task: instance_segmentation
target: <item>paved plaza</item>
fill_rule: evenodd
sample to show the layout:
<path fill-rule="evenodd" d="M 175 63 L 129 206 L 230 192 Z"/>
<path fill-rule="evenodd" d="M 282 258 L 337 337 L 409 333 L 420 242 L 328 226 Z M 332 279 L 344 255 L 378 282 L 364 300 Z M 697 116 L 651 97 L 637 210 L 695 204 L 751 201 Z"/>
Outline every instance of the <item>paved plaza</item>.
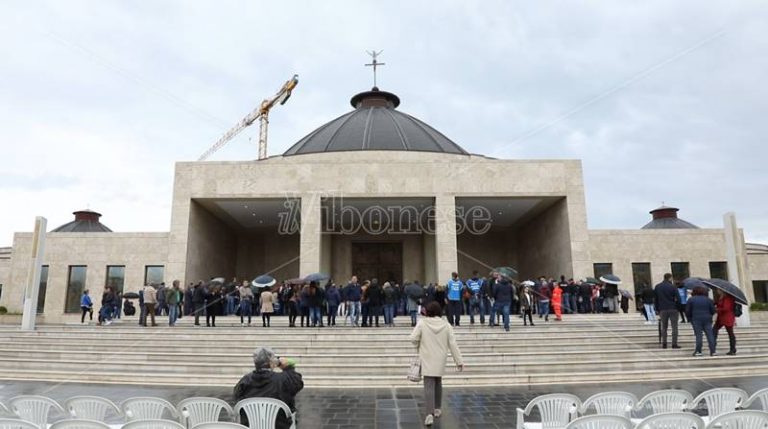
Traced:
<path fill-rule="evenodd" d="M 416 388 L 349 389 L 305 389 L 297 397 L 300 428 L 327 428 L 332 429 L 363 428 L 398 429 L 422 428 L 425 414 L 423 408 L 423 392 L 420 385 Z M 446 388 L 444 392 L 443 417 L 437 419 L 434 428 L 452 429 L 459 428 L 512 428 L 515 424 L 515 408 L 524 408 L 528 401 L 539 395 L 563 391 L 574 394 L 584 399 L 593 394 L 608 390 L 605 385 L 566 386 L 563 390 L 555 386 L 537 387 Z M 116 402 L 135 396 L 156 396 L 164 398 L 175 404 L 183 399 L 194 396 L 208 396 L 217 397 L 233 403 L 231 389 L 203 387 L 152 387 L 74 384 L 56 384 L 33 382 L 1 382 L 0 387 L 0 397 L 4 399 L 23 394 L 41 394 L 60 401 L 76 395 L 94 395 L 106 397 Z M 679 388 L 687 390 L 695 395 L 712 387 L 739 387 L 750 393 L 768 385 L 768 377 L 718 379 L 714 380 L 694 380 L 696 374 L 692 374 L 691 380 L 676 382 L 650 383 L 635 383 L 624 385 L 615 385 L 609 389 L 628 391 L 640 397 L 654 390 L 665 388 Z"/>

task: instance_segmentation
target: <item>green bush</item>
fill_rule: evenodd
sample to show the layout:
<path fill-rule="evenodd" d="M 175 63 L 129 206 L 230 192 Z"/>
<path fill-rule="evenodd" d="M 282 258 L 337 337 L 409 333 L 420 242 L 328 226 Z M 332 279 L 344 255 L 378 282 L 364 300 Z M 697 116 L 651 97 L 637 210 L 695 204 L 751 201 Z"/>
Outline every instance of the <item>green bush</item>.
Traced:
<path fill-rule="evenodd" d="M 4 315 L 8 313 L 8 311 L 6 307 L 2 306 L 0 306 L 0 315 Z"/>
<path fill-rule="evenodd" d="M 755 302 L 750 305 L 750 311 L 768 311 L 768 303 L 765 303 Z"/>

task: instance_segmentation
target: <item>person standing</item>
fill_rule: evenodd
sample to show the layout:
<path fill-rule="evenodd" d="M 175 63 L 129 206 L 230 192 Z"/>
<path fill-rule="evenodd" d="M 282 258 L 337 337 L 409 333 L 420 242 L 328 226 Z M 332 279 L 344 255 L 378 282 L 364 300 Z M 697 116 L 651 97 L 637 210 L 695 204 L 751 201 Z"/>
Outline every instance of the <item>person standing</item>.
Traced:
<path fill-rule="evenodd" d="M 500 277 L 496 283 L 495 282 L 493 293 L 495 309 L 491 316 L 494 325 L 498 325 L 497 319 L 495 320 L 497 311 L 501 311 L 502 315 L 504 328 L 507 333 L 510 329 L 510 307 L 512 303 L 514 293 L 514 289 L 510 281 L 504 277 Z"/>
<path fill-rule="evenodd" d="M 112 323 L 112 319 L 115 296 L 111 286 L 106 286 L 102 296 L 102 306 L 100 310 L 99 317 L 99 324 L 109 325 Z"/>
<path fill-rule="evenodd" d="M 308 327 L 311 320 L 311 326 L 314 327 L 322 326 L 321 310 L 322 302 L 322 293 L 317 282 L 314 281 L 309 283 L 308 296 L 308 301 L 307 301 L 309 310 Z"/>
<path fill-rule="evenodd" d="M 149 283 L 143 288 L 144 304 L 146 308 L 147 315 L 151 321 L 151 326 L 157 326 L 155 318 L 156 314 L 157 296 L 157 292 L 153 284 Z M 147 322 L 145 318 L 143 326 L 147 327 Z"/>
<path fill-rule="evenodd" d="M 655 306 L 659 313 L 661 320 L 661 330 L 662 348 L 667 349 L 668 328 L 671 323 L 672 330 L 672 349 L 679 349 L 678 341 L 678 312 L 677 305 L 679 301 L 679 295 L 677 289 L 672 282 L 672 274 L 666 273 L 662 282 L 658 284 L 654 287 L 655 299 Z"/>
<path fill-rule="evenodd" d="M 353 275 L 345 288 L 345 298 L 348 311 L 348 317 L 351 325 L 360 326 L 359 321 L 361 310 L 361 304 L 362 290 L 357 277 Z"/>
<path fill-rule="evenodd" d="M 235 302 L 236 301 L 235 296 L 238 292 L 238 282 L 235 276 L 230 283 L 225 287 L 226 298 L 225 315 L 231 315 L 236 313 Z"/>
<path fill-rule="evenodd" d="M 270 319 L 273 312 L 274 314 L 274 304 L 272 291 L 268 288 L 264 288 L 266 289 L 260 294 L 261 306 L 261 313 L 262 317 L 263 327 L 270 327 Z"/>
<path fill-rule="evenodd" d="M 288 308 L 289 327 L 295 327 L 295 321 L 298 316 L 299 310 L 298 305 L 300 290 L 298 285 L 290 285 L 289 288 Z"/>
<path fill-rule="evenodd" d="M 192 300 L 193 304 L 194 320 L 194 326 L 200 326 L 200 316 L 204 314 L 205 308 L 206 292 L 201 279 L 195 286 L 193 292 L 193 296 Z"/>
<path fill-rule="evenodd" d="M 562 311 L 563 293 L 563 289 L 559 283 L 553 283 L 552 297 L 551 301 L 555 315 L 555 321 L 562 321 Z"/>
<path fill-rule="evenodd" d="M 710 356 L 716 356 L 716 344 L 712 326 L 712 317 L 716 312 L 714 304 L 708 296 L 708 291 L 706 287 L 702 286 L 696 286 L 693 291 L 693 295 L 688 301 L 686 307 L 686 312 L 694 330 L 695 340 L 695 348 L 693 356 L 697 357 L 702 355 L 702 333 L 706 334 L 708 344 L 710 352 Z"/>
<path fill-rule="evenodd" d="M 437 302 L 431 302 L 426 309 L 426 318 L 420 319 L 410 336 L 410 342 L 416 346 L 421 365 L 421 371 L 424 381 L 426 412 L 425 425 L 430 426 L 434 423 L 434 418 L 439 418 L 441 415 L 442 383 L 448 351 L 450 350 L 453 359 L 458 371 L 463 371 L 464 365 L 461 353 L 458 347 L 452 327 L 447 322 L 441 318 L 442 310 Z"/>
<path fill-rule="evenodd" d="M 415 327 L 417 323 L 417 318 L 419 306 L 419 302 L 424 294 L 424 290 L 417 280 L 412 283 L 406 282 L 404 292 L 407 298 L 406 306 L 406 310 L 410 316 L 411 322 L 411 326 Z"/>
<path fill-rule="evenodd" d="M 93 313 L 93 304 L 90 296 L 89 295 L 89 290 L 85 289 L 81 297 L 81 308 L 82 312 L 81 319 L 81 324 L 84 323 L 84 320 L 86 313 L 89 313 L 89 320 L 92 321 Z"/>
<path fill-rule="evenodd" d="M 244 280 L 242 284 L 237 291 L 239 295 L 240 299 L 240 314 L 241 326 L 244 326 L 246 318 L 247 316 L 247 325 L 251 327 L 253 309 L 254 295 L 247 280 Z"/>
<path fill-rule="evenodd" d="M 527 326 L 529 320 L 531 326 L 535 326 L 533 322 L 532 316 L 532 312 L 534 305 L 534 300 L 533 295 L 530 290 L 529 286 L 525 286 L 521 295 L 520 300 L 524 325 Z"/>
<path fill-rule="evenodd" d="M 181 297 L 181 292 L 179 288 L 180 280 L 173 280 L 171 288 L 166 288 L 166 303 L 168 306 L 169 326 L 175 326 L 178 316 L 179 304 Z"/>
<path fill-rule="evenodd" d="M 224 305 L 219 283 L 209 285 L 209 291 L 206 295 L 207 302 L 206 311 L 206 327 L 215 327 L 215 320 L 217 316 L 222 314 Z"/>
<path fill-rule="evenodd" d="M 341 296 L 339 290 L 335 284 L 331 283 L 326 292 L 327 316 L 327 326 L 336 326 L 336 319 L 339 306 L 341 302 Z"/>
<path fill-rule="evenodd" d="M 478 271 L 474 270 L 472 277 L 466 283 L 466 287 L 470 294 L 469 303 L 469 310 L 470 324 L 475 324 L 474 317 L 476 310 L 479 314 L 480 318 L 480 324 L 484 324 L 485 320 L 483 304 L 483 300 L 481 296 L 482 282 L 478 277 Z"/>
<path fill-rule="evenodd" d="M 552 291 L 548 282 L 542 282 L 538 292 L 539 312 L 539 318 L 544 317 L 546 323 L 548 322 L 548 318 L 550 311 L 550 302 L 552 295 Z"/>
<path fill-rule="evenodd" d="M 681 319 L 682 323 L 686 323 L 686 306 L 688 298 L 688 293 L 687 288 L 681 283 L 677 285 L 677 289 L 680 299 L 678 305 L 678 309 Z"/>
<path fill-rule="evenodd" d="M 185 316 L 192 316 L 194 309 L 193 302 L 193 298 L 194 284 L 190 282 L 188 286 L 185 289 L 183 295 L 183 312 Z"/>
<path fill-rule="evenodd" d="M 726 355 L 736 355 L 736 337 L 734 331 L 735 322 L 736 318 L 734 309 L 736 305 L 735 299 L 730 295 L 723 292 L 718 289 L 715 289 L 716 308 L 717 318 L 714 327 L 714 338 L 716 342 L 719 331 L 722 327 L 725 327 L 729 338 L 729 351 Z"/>
<path fill-rule="evenodd" d="M 655 299 L 655 293 L 653 289 L 646 285 L 641 293 L 641 297 L 643 305 L 646 315 L 646 321 L 645 323 L 649 325 L 656 324 L 656 312 L 654 307 Z"/>
<path fill-rule="evenodd" d="M 167 305 L 166 300 L 166 292 L 167 288 L 166 288 L 164 283 L 161 283 L 159 287 L 156 290 L 157 303 L 156 306 L 156 315 L 161 316 L 167 311 L 166 306 Z"/>
<path fill-rule="evenodd" d="M 452 272 L 452 278 L 446 283 L 448 306 L 448 320 L 451 326 L 460 326 L 460 320 L 462 309 L 462 294 L 464 287 L 464 283 L 460 280 L 457 272 Z"/>
<path fill-rule="evenodd" d="M 562 313 L 568 314 L 573 312 L 570 303 L 570 292 L 567 288 L 568 284 L 566 280 L 564 275 L 561 275 L 560 280 L 558 284 L 561 291 L 561 309 Z"/>
<path fill-rule="evenodd" d="M 367 326 L 372 327 L 375 319 L 375 326 L 379 328 L 379 318 L 382 313 L 383 291 L 379 283 L 377 278 L 373 278 L 370 285 L 368 287 L 366 293 L 368 304 L 368 315 Z"/>
<path fill-rule="evenodd" d="M 384 304 L 383 308 L 384 312 L 384 322 L 385 326 L 392 327 L 394 326 L 394 320 L 395 312 L 398 300 L 398 294 L 396 289 L 392 286 L 390 282 L 385 282 L 383 289 L 383 298 Z"/>

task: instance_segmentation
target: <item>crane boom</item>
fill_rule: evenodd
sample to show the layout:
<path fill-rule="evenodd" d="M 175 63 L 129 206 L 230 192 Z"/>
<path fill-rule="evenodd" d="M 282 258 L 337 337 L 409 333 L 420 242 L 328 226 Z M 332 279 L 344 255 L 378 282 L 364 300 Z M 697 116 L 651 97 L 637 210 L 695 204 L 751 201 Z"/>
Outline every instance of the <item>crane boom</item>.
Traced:
<path fill-rule="evenodd" d="M 246 128 L 251 125 L 258 119 L 260 120 L 259 159 L 266 158 L 266 146 L 268 115 L 270 110 L 278 103 L 283 106 L 290 96 L 292 91 L 298 85 L 298 75 L 294 75 L 290 80 L 286 81 L 277 93 L 273 97 L 263 100 L 259 106 L 246 116 L 236 125 L 219 138 L 216 143 L 198 158 L 198 161 L 204 161 L 214 153 L 220 149 Z"/>

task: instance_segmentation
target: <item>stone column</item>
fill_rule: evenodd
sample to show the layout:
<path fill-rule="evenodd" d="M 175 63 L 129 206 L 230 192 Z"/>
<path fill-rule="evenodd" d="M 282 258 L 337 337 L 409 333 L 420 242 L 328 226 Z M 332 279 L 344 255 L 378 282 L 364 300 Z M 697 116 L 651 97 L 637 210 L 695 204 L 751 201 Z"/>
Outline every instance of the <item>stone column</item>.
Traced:
<path fill-rule="evenodd" d="M 739 287 L 745 294 L 750 303 L 754 302 L 754 292 L 750 282 L 750 278 L 746 256 L 746 248 L 742 234 L 737 225 L 734 212 L 729 212 L 724 215 L 724 224 L 726 243 L 726 252 L 728 275 L 730 282 Z M 738 326 L 743 327 L 750 327 L 750 321 L 748 306 L 743 306 L 743 315 L 737 319 Z"/>
<path fill-rule="evenodd" d="M 452 195 L 438 195 L 435 199 L 435 234 L 437 283 L 444 283 L 451 278 L 451 273 L 458 270 L 456 226 L 456 212 L 455 197 Z"/>
<path fill-rule="evenodd" d="M 301 196 L 301 209 L 299 271 L 299 275 L 303 277 L 312 273 L 319 272 L 321 267 L 321 251 L 322 247 L 321 238 L 322 231 L 321 220 L 321 200 L 319 194 L 305 194 Z"/>
<path fill-rule="evenodd" d="M 32 239 L 32 248 L 26 281 L 26 287 L 24 297 L 24 303 L 21 330 L 34 330 L 36 320 L 41 271 L 45 244 L 47 220 L 43 217 L 37 217 L 35 223 L 35 227 Z"/>

